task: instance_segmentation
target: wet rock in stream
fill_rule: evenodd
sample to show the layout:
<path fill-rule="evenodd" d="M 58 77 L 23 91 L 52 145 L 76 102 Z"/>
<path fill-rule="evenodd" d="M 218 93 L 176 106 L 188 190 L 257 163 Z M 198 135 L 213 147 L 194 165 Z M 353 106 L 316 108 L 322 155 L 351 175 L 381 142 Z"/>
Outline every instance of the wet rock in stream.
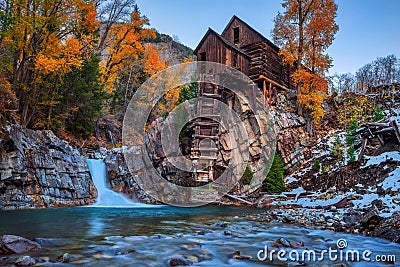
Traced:
<path fill-rule="evenodd" d="M 64 254 L 58 257 L 57 261 L 64 263 L 67 263 L 71 261 L 71 255 L 68 253 L 64 253 Z"/>
<path fill-rule="evenodd" d="M 20 254 L 30 252 L 35 252 L 40 250 L 41 246 L 37 243 L 28 239 L 19 236 L 13 235 L 3 235 L 1 236 L 0 237 L 0 255 L 16 254 Z"/>
<path fill-rule="evenodd" d="M 18 266 L 31 266 L 36 264 L 36 260 L 29 256 L 23 256 L 19 257 L 15 262 L 15 265 Z"/>
<path fill-rule="evenodd" d="M 252 257 L 247 255 L 241 255 L 241 252 L 240 251 L 236 251 L 228 256 L 231 256 L 229 257 L 237 260 L 248 260 L 252 259 Z"/>
<path fill-rule="evenodd" d="M 175 255 L 171 257 L 172 258 L 168 260 L 170 266 L 188 266 L 193 264 L 194 263 L 185 257 L 186 256 L 180 255 Z"/>

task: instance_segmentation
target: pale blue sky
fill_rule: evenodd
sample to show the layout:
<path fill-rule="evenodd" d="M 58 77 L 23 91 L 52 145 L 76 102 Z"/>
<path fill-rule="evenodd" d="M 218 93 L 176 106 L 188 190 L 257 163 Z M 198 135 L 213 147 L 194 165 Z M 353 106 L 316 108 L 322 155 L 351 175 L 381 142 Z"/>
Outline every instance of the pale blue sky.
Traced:
<path fill-rule="evenodd" d="M 237 15 L 258 31 L 271 40 L 271 31 L 273 27 L 273 19 L 278 11 L 282 9 L 279 0 L 188 0 L 136 0 L 141 12 L 149 18 L 151 26 L 163 33 L 171 35 L 177 35 L 182 43 L 194 49 L 209 27 L 220 33 L 233 15 Z M 378 57 L 383 57 L 393 53 L 400 58 L 400 0 L 337 0 L 338 8 L 337 22 L 340 28 L 332 45 L 328 51 L 334 60 L 334 66 L 329 73 L 340 72 L 338 73 L 354 72 L 360 67 Z"/>

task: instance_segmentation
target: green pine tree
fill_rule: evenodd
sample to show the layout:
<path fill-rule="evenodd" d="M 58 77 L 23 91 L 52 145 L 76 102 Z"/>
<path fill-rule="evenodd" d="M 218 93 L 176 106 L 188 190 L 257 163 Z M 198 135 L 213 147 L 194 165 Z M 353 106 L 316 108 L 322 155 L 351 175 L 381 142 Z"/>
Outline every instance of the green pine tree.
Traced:
<path fill-rule="evenodd" d="M 269 171 L 263 184 L 263 190 L 269 193 L 280 193 L 284 191 L 285 189 L 285 184 L 283 180 L 284 172 L 284 166 L 280 157 L 276 152 L 274 156 L 273 162 Z"/>
<path fill-rule="evenodd" d="M 249 185 L 251 182 L 253 178 L 254 174 L 250 166 L 248 165 L 247 165 L 244 173 L 240 180 L 243 185 Z"/>
<path fill-rule="evenodd" d="M 353 145 L 351 145 L 348 149 L 347 153 L 349 158 L 350 163 L 351 162 L 355 162 L 356 160 L 355 149 Z"/>
<path fill-rule="evenodd" d="M 313 164 L 312 166 L 312 170 L 316 171 L 314 172 L 319 172 L 320 168 L 321 168 L 321 164 L 319 159 L 316 159 Z"/>
<path fill-rule="evenodd" d="M 386 117 L 385 116 L 380 106 L 379 105 L 377 106 L 376 107 L 374 111 L 373 118 L 373 122 L 377 122 L 382 120 Z"/>
<path fill-rule="evenodd" d="M 193 98 L 196 98 L 198 95 L 198 83 L 192 83 L 187 86 L 183 87 L 180 91 L 179 96 L 177 103 L 178 105 L 184 102 Z"/>
<path fill-rule="evenodd" d="M 94 131 L 94 120 L 99 114 L 101 110 L 103 101 L 105 97 L 99 82 L 99 58 L 93 58 L 86 62 L 81 69 L 78 69 L 66 75 L 63 79 L 63 85 L 59 88 L 63 99 L 57 109 L 57 112 L 63 120 L 65 130 L 72 133 L 76 136 L 86 138 Z"/>
<path fill-rule="evenodd" d="M 355 143 L 356 139 L 356 138 L 355 134 L 358 128 L 358 124 L 357 120 L 351 120 L 349 124 L 348 131 L 346 133 L 346 144 L 349 146 L 353 145 Z"/>

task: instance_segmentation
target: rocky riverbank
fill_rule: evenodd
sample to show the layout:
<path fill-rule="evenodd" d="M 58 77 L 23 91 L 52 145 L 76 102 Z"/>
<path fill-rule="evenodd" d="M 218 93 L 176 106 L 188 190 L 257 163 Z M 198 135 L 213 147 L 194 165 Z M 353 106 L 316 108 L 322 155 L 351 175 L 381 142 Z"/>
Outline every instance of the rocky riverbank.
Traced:
<path fill-rule="evenodd" d="M 395 242 L 400 243 L 400 211 L 395 211 L 392 213 L 386 213 L 385 207 L 379 199 L 371 202 L 368 206 L 358 207 L 352 203 L 357 200 L 356 196 L 348 197 L 343 196 L 341 200 L 333 203 L 332 205 L 307 207 L 303 207 L 298 204 L 286 204 L 295 201 L 288 200 L 283 194 L 278 196 L 274 199 L 270 196 L 264 196 L 259 198 L 251 205 L 247 203 L 230 198 L 224 198 L 223 201 L 214 203 L 211 205 L 232 206 L 257 206 L 259 211 L 257 214 L 252 214 L 248 216 L 248 220 L 254 220 L 261 221 L 265 223 L 279 223 L 293 225 L 300 227 L 354 234 L 365 236 L 380 237 Z M 310 198 L 310 202 L 319 200 Z"/>
<path fill-rule="evenodd" d="M 266 223 L 281 223 L 295 225 L 300 227 L 324 230 L 331 230 L 336 232 L 340 232 L 365 236 L 370 236 L 383 238 L 395 242 L 400 243 L 400 213 L 397 212 L 390 216 L 385 218 L 380 216 L 379 211 L 376 206 L 372 206 L 364 210 L 356 210 L 351 208 L 347 209 L 338 209 L 334 208 L 329 210 L 319 209 L 294 208 L 284 209 L 272 209 L 267 211 L 263 211 L 254 215 L 249 215 L 249 220 L 259 220 Z"/>

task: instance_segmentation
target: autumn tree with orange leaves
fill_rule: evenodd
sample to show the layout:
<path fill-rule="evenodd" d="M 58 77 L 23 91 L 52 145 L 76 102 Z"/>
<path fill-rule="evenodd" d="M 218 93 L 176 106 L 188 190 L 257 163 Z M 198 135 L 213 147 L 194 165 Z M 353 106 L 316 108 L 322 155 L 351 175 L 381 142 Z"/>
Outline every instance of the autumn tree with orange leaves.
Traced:
<path fill-rule="evenodd" d="M 282 4 L 284 12 L 277 15 L 274 20 L 275 26 L 273 32 L 274 41 L 281 47 L 280 55 L 281 55 L 284 63 L 296 67 L 296 70 L 292 78 L 297 87 L 298 93 L 298 101 L 312 119 L 314 123 L 318 124 L 322 119 L 324 115 L 324 111 L 322 105 L 328 90 L 328 82 L 325 76 L 326 72 L 331 66 L 332 60 L 326 52 L 327 48 L 332 44 L 335 35 L 338 30 L 338 26 L 335 22 L 337 11 L 337 6 L 334 0 L 285 0 Z"/>
<path fill-rule="evenodd" d="M 119 67 L 114 74 L 113 82 L 109 81 L 109 90 L 111 90 L 112 100 L 110 104 L 110 110 L 115 115 L 118 120 L 122 120 L 129 102 L 139 86 L 151 76 L 155 74 L 159 71 L 167 67 L 165 60 L 162 60 L 159 55 L 159 51 L 157 47 L 147 43 L 144 47 L 143 53 L 139 55 L 137 59 L 133 59 L 131 58 Z"/>
<path fill-rule="evenodd" d="M 3 0 L 0 15 L 0 49 L 4 52 L 0 56 L 3 84 L 9 84 L 18 100 L 17 109 L 20 116 L 20 122 L 24 125 L 29 125 L 33 127 L 49 127 L 53 116 L 53 108 L 60 102 L 60 95 L 57 89 L 61 83 L 64 75 L 82 67 L 85 62 L 91 57 L 91 53 L 99 23 L 96 18 L 96 9 L 92 2 L 87 2 L 83 0 Z"/>
<path fill-rule="evenodd" d="M 157 48 L 152 47 L 150 44 L 146 44 L 145 46 L 146 54 L 145 52 L 144 68 L 144 72 L 150 75 L 151 76 L 162 70 L 166 68 L 166 64 L 165 60 L 161 60 L 158 53 Z"/>

